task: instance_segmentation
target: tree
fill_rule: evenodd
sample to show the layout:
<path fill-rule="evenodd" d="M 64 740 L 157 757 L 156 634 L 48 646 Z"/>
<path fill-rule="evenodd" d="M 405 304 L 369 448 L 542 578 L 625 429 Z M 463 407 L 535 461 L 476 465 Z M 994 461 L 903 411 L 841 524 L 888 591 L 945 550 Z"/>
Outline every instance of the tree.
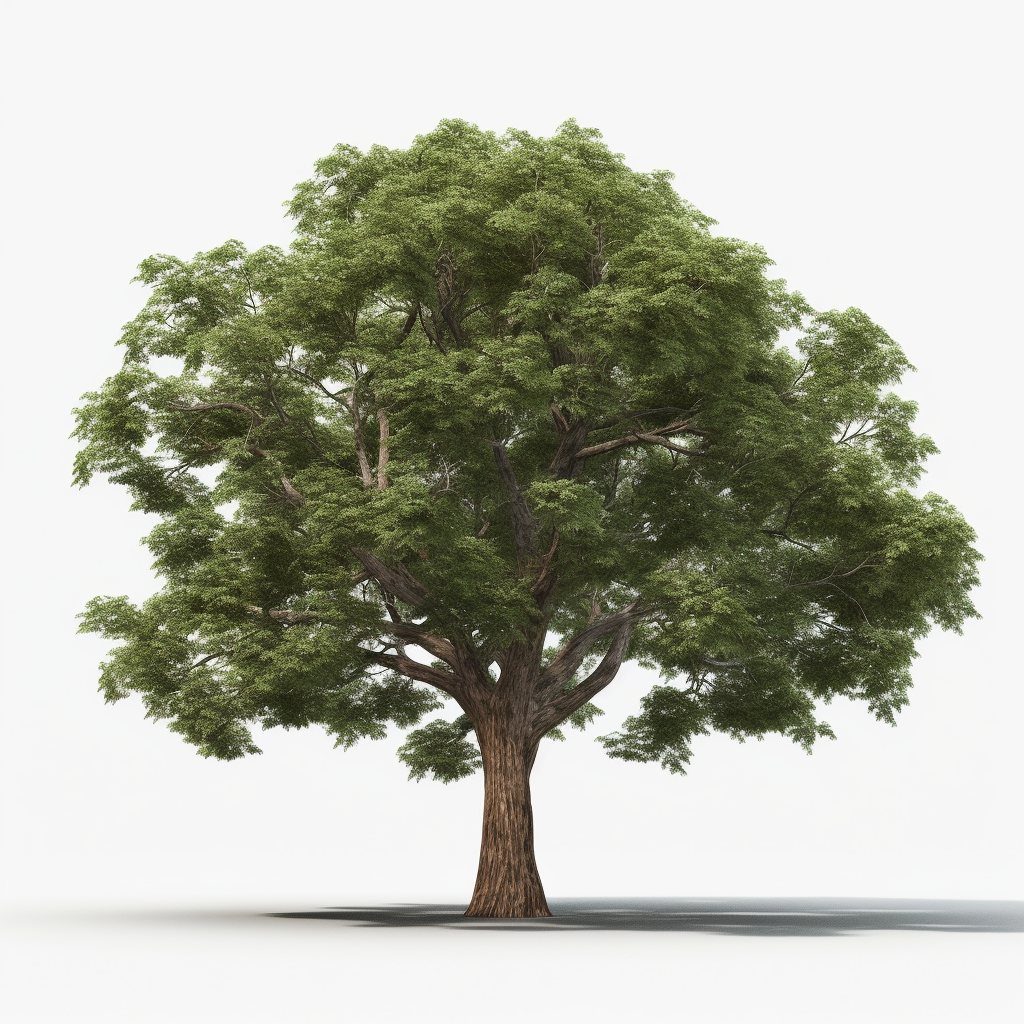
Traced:
<path fill-rule="evenodd" d="M 78 409 L 76 483 L 104 472 L 160 520 L 146 539 L 164 586 L 138 608 L 122 596 L 93 599 L 80 627 L 118 642 L 100 678 L 108 702 L 133 693 L 204 755 L 227 759 L 258 751 L 247 726 L 324 726 L 343 747 L 413 725 L 452 700 L 462 712 L 412 729 L 399 753 L 413 777 L 454 781 L 483 767 L 485 795 L 481 858 L 469 916 L 532 917 L 549 915 L 534 856 L 529 775 L 541 740 L 600 715 L 592 701 L 630 658 L 663 676 L 620 730 L 600 738 L 610 756 L 685 771 L 692 737 L 716 729 L 740 738 L 779 732 L 807 748 L 832 731 L 816 714 L 836 694 L 861 699 L 887 723 L 906 702 L 915 642 L 933 626 L 960 631 L 977 580 L 973 530 L 942 497 L 911 493 L 934 443 L 911 430 L 916 406 L 888 390 L 910 366 L 900 348 L 860 310 L 818 312 L 765 271 L 771 265 L 761 248 L 712 234 L 713 222 L 677 196 L 668 173 L 636 174 L 591 131 L 569 121 L 547 140 L 512 130 L 500 137 L 460 121 L 445 121 L 406 150 L 338 146 L 289 202 L 297 237 L 288 252 L 230 242 L 187 261 L 160 254 L 142 261 L 139 277 L 153 294 L 123 334 L 124 366 Z"/>

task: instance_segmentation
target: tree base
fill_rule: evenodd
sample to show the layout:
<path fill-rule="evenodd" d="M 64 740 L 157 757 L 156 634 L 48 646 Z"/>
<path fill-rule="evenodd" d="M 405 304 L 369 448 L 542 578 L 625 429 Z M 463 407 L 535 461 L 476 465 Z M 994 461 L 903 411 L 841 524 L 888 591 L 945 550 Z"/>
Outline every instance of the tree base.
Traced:
<path fill-rule="evenodd" d="M 547 905 L 526 907 L 483 905 L 483 901 L 473 900 L 463 916 L 477 918 L 506 919 L 530 919 L 549 918 L 553 916 Z"/>

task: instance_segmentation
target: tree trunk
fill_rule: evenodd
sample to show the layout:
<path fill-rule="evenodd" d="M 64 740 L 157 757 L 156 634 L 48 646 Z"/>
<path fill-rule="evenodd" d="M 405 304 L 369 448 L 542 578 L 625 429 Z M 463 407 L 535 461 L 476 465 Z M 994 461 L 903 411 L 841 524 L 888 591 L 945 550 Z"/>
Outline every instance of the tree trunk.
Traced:
<path fill-rule="evenodd" d="M 465 917 L 534 918 L 551 916 L 535 860 L 533 819 L 529 779 L 535 752 L 528 747 L 525 737 L 514 735 L 516 731 L 507 720 L 491 722 L 476 731 L 483 763 L 485 791 L 481 851 L 475 889 Z"/>

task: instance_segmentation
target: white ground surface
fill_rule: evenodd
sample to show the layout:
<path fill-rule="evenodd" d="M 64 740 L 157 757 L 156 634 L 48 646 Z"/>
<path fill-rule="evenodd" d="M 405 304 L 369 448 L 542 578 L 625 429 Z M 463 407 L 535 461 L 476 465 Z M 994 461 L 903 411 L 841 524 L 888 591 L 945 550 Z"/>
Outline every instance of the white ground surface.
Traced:
<path fill-rule="evenodd" d="M 723 900 L 552 900 L 558 919 L 550 922 L 468 922 L 451 905 L 419 905 L 306 909 L 200 908 L 32 911 L 7 918 L 18 939 L 6 960 L 5 1001 L 12 1021 L 198 1022 L 255 1021 L 590 1021 L 805 1022 L 977 1021 L 992 1024 L 1018 1021 L 1024 1008 L 1019 981 L 1024 904 L 939 901 L 752 899 Z"/>

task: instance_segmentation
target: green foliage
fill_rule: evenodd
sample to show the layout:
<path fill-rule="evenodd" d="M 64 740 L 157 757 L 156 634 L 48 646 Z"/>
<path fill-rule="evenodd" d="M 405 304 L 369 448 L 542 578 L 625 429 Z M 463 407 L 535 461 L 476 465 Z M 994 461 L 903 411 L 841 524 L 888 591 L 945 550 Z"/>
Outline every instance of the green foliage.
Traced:
<path fill-rule="evenodd" d="M 411 731 L 398 751 L 399 758 L 410 768 L 409 779 L 419 781 L 428 776 L 445 784 L 473 774 L 481 767 L 482 763 L 477 747 L 464 739 L 473 728 L 467 716 L 461 716 L 455 721 L 436 720 L 421 728 Z"/>
<path fill-rule="evenodd" d="M 117 642 L 100 679 L 108 701 L 134 693 L 205 755 L 230 759 L 255 750 L 248 727 L 322 725 L 342 746 L 419 724 L 460 670 L 451 662 L 402 662 L 412 629 L 476 655 L 487 672 L 503 652 L 543 631 L 566 643 L 603 617 L 636 608 L 628 656 L 682 685 L 657 685 L 620 732 L 602 739 L 610 756 L 684 770 L 692 737 L 716 728 L 740 739 L 776 731 L 807 747 L 829 731 L 815 709 L 838 695 L 861 699 L 885 722 L 906 702 L 915 642 L 934 625 L 955 630 L 976 613 L 968 595 L 977 582 L 975 533 L 943 498 L 911 493 L 935 444 L 911 429 L 917 406 L 889 391 L 911 367 L 897 344 L 859 309 L 819 312 L 767 272 L 771 262 L 759 247 L 711 233 L 714 222 L 676 196 L 666 172 L 635 173 L 590 130 L 569 121 L 548 140 L 512 130 L 501 136 L 448 120 L 404 150 L 336 148 L 293 193 L 296 240 L 287 252 L 230 242 L 188 260 L 152 255 L 138 269 L 151 297 L 121 336 L 125 365 L 77 409 L 75 483 L 103 473 L 160 520 L 146 539 L 164 588 L 140 607 L 109 596 L 89 603 L 81 627 Z M 413 778 L 459 779 L 480 765 L 466 716 L 413 729 L 400 753 Z M 603 633 L 560 694 L 581 686 L 615 645 Z M 560 718 L 581 729 L 599 712 L 589 700 Z M 778 342 L 791 329 L 801 332 L 795 355 Z"/>
<path fill-rule="evenodd" d="M 669 686 L 657 686 L 641 700 L 642 714 L 627 718 L 622 732 L 599 738 L 610 757 L 630 761 L 657 761 L 674 773 L 683 774 L 692 754 L 689 742 L 695 734 L 708 734 L 707 715 L 691 693 Z"/>

